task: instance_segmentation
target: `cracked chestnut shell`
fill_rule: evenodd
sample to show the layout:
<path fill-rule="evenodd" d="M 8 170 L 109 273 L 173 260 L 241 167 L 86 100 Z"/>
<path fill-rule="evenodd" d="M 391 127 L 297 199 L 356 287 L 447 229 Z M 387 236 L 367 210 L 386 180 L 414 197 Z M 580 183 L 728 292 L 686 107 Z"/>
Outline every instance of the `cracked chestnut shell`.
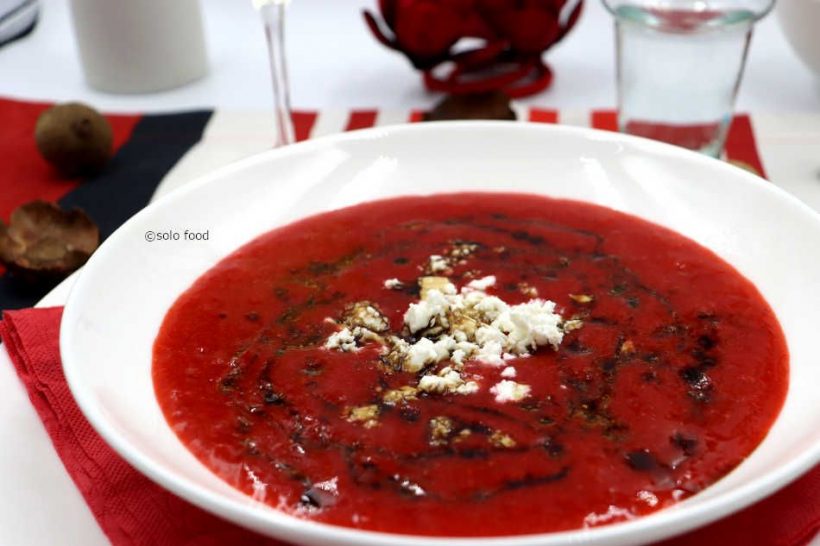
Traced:
<path fill-rule="evenodd" d="M 96 110 L 82 103 L 72 102 L 56 105 L 43 112 L 38 119 L 35 128 L 35 139 L 38 148 L 43 157 L 63 175 L 69 177 L 81 175 L 91 175 L 99 172 L 108 162 L 112 154 L 113 133 L 110 123 Z"/>
<path fill-rule="evenodd" d="M 425 117 L 425 121 L 464 120 L 516 120 L 516 115 L 510 105 L 510 100 L 507 95 L 499 91 L 492 92 L 450 95 L 441 100 Z"/>
<path fill-rule="evenodd" d="M 60 280 L 84 264 L 99 245 L 99 230 L 92 220 L 82 211 L 78 209 L 67 211 L 63 210 L 56 204 L 38 200 L 21 206 L 13 211 L 8 226 L 0 220 L 0 260 L 16 278 L 31 284 Z"/>

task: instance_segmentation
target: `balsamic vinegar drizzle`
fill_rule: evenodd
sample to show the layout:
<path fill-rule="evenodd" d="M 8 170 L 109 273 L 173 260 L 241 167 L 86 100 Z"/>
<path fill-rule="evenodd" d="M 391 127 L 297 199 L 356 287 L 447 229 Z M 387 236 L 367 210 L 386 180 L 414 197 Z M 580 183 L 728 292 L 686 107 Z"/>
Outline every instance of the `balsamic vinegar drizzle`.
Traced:
<path fill-rule="evenodd" d="M 504 259 L 520 253 L 535 255 L 552 266 L 535 266 L 534 271 L 545 278 L 555 278 L 578 261 L 590 262 L 607 277 L 615 280 L 608 294 L 622 299 L 630 308 L 639 308 L 641 298 L 652 298 L 667 309 L 670 325 L 676 325 L 676 312 L 666 298 L 643 283 L 638 275 L 622 265 L 617 257 L 606 254 L 602 249 L 605 239 L 603 235 L 536 220 L 526 222 L 523 230 L 520 222 L 499 213 L 491 216 L 499 223 L 512 224 L 509 228 L 465 218 L 450 222 L 449 225 L 466 225 L 509 236 L 509 245 L 503 254 Z M 264 328 L 255 342 L 241 351 L 221 381 L 221 385 L 233 385 L 237 376 L 242 373 L 239 361 L 240 354 L 254 362 L 253 348 L 258 344 L 274 344 L 279 351 L 321 346 L 321 334 L 296 328 L 294 324 L 303 309 L 326 305 L 332 315 L 334 305 L 344 300 L 345 294 L 337 291 L 328 294 L 328 282 L 346 268 L 364 263 L 376 257 L 395 254 L 396 249 L 385 246 L 373 255 L 358 251 L 331 263 L 313 262 L 303 269 L 292 271 L 291 282 L 311 287 L 313 293 L 306 300 L 291 302 L 286 287 L 277 286 L 272 290 L 278 298 L 289 303 L 285 311 Z M 592 381 L 578 380 L 563 364 L 574 354 L 588 354 L 592 349 L 581 346 L 575 338 L 557 360 L 566 382 L 577 395 L 567 410 L 569 419 L 580 421 L 586 426 L 599 429 L 604 436 L 615 444 L 628 432 L 629 426 L 613 419 L 607 409 L 612 387 L 620 367 L 637 357 L 621 352 L 624 336 L 619 334 L 620 341 L 611 354 L 598 357 L 602 377 Z M 683 346 L 692 346 L 693 365 L 681 370 L 682 386 L 695 403 L 708 403 L 715 389 L 708 376 L 708 369 L 718 363 L 707 354 L 719 344 L 715 333 L 719 320 L 711 316 L 710 334 L 691 333 L 686 327 L 663 327 L 657 335 L 674 337 Z M 351 454 L 356 452 L 356 446 L 329 440 L 314 444 L 302 438 L 297 431 L 288 431 L 293 442 L 304 452 L 314 449 L 335 449 L 345 454 L 353 481 L 365 487 L 402 489 L 394 476 L 381 474 L 375 462 L 363 468 L 352 462 Z M 298 408 L 291 407 L 270 382 L 269 371 L 276 361 L 266 360 L 257 380 L 258 393 L 246 392 L 245 412 L 258 421 L 279 422 L 270 412 L 259 410 L 263 406 L 275 405 L 292 417 L 298 414 Z M 564 465 L 558 471 L 511 480 L 487 490 L 476 490 L 448 500 L 459 502 L 479 501 L 504 491 L 540 486 L 562 480 L 571 470 L 571 465 Z M 510 454 L 510 448 L 473 450 L 442 449 L 408 454 L 395 454 L 379 448 L 378 453 L 409 462 L 436 457 L 454 457 L 486 460 L 501 452 Z M 588 239 L 593 246 L 591 252 L 561 249 L 549 244 L 548 234 L 555 231 L 572 233 Z M 321 494 L 309 493 L 311 481 L 298 468 L 298 462 L 289 462 L 280 469 L 292 479 L 305 483 L 309 487 L 303 500 L 314 508 L 322 508 Z M 646 450 L 625 453 L 625 462 L 637 472 L 659 467 Z M 542 449 L 549 458 L 564 456 L 563 448 L 557 439 L 549 438 L 547 444 L 518 447 L 512 450 L 521 454 Z M 470 406 L 460 400 L 452 402 L 479 414 L 490 413 L 528 428 L 534 428 L 529 418 L 517 418 L 491 408 Z M 499 271 L 506 267 L 503 260 L 486 263 L 487 246 L 477 239 L 479 249 L 474 258 L 484 271 Z M 591 315 L 589 310 L 577 303 L 582 316 L 619 332 L 629 327 L 612 318 Z M 658 354 L 638 355 L 648 366 L 647 374 L 651 374 L 653 367 L 664 366 Z M 489 431 L 478 422 L 460 428 L 487 435 Z M 416 296 L 419 286 L 413 279 L 403 284 L 414 289 L 405 292 L 412 297 Z M 243 425 L 240 432 L 250 434 L 253 427 L 247 417 L 241 417 Z M 276 326 L 288 326 L 286 339 L 275 336 Z M 394 411 L 377 397 L 373 401 L 384 411 Z M 596 293 L 602 287 L 586 284 L 583 292 Z M 259 313 L 251 312 L 244 317 L 255 322 L 259 320 Z M 538 411 L 542 401 L 534 401 L 527 410 Z M 315 369 L 317 362 L 307 358 L 306 370 Z M 387 239 L 390 233 L 377 233 L 375 239 Z M 427 498 L 437 498 L 435 491 L 427 489 Z M 544 235 L 530 233 L 527 229 L 543 230 Z M 407 258 L 394 258 L 398 264 L 406 264 Z M 686 445 L 698 443 L 696 439 L 688 439 Z M 339 408 L 330 408 L 332 414 L 338 413 Z M 251 438 L 244 441 L 256 446 Z M 253 455 L 263 456 L 257 449 Z M 692 449 L 683 449 L 688 456 Z"/>

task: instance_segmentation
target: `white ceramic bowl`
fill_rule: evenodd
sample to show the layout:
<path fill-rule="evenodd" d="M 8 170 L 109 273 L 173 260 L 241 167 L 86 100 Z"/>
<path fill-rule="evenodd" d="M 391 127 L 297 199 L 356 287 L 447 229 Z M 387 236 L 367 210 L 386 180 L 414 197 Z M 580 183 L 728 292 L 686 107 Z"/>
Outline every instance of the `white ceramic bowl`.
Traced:
<path fill-rule="evenodd" d="M 781 27 L 787 39 L 801 60 L 820 78 L 820 38 L 817 34 L 820 27 L 820 0 L 778 0 L 776 10 Z"/>
<path fill-rule="evenodd" d="M 185 187 L 141 211 L 106 241 L 88 263 L 69 297 L 62 323 L 61 348 L 67 380 L 83 412 L 108 443 L 138 469 L 163 486 L 207 510 L 265 534 L 303 545 L 414 546 L 435 544 L 453 546 L 637 545 L 685 531 L 730 513 L 778 489 L 820 460 L 820 408 L 815 390 L 820 382 L 817 343 L 820 322 L 817 297 L 820 292 L 820 216 L 766 181 L 718 161 L 668 145 L 607 132 L 545 125 L 495 122 L 462 122 L 381 128 L 319 139 L 250 158 Z M 784 408 L 763 444 L 733 472 L 705 491 L 669 509 L 633 521 L 587 530 L 492 539 L 438 539 L 364 532 L 297 519 L 256 502 L 221 481 L 191 455 L 168 427 L 154 395 L 151 378 L 151 347 L 161 321 L 170 305 L 199 275 L 242 244 L 271 228 L 311 214 L 382 197 L 463 190 L 497 190 L 531 192 L 589 201 L 625 211 L 669 227 L 713 249 L 755 283 L 772 306 L 783 326 L 791 355 L 790 387 Z M 209 242 L 147 242 L 145 233 L 187 229 L 210 231 Z"/>

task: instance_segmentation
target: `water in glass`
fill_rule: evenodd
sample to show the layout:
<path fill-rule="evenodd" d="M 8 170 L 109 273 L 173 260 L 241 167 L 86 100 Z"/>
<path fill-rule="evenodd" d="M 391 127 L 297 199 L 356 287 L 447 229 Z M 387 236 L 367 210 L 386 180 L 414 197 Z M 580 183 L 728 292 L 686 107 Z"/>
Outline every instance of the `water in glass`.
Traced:
<path fill-rule="evenodd" d="M 720 153 L 731 121 L 734 103 L 741 77 L 756 14 L 746 9 L 709 10 L 703 9 L 703 3 L 693 2 L 688 9 L 672 9 L 625 4 L 615 7 L 618 59 L 619 124 L 622 131 L 669 142 L 716 156 Z"/>

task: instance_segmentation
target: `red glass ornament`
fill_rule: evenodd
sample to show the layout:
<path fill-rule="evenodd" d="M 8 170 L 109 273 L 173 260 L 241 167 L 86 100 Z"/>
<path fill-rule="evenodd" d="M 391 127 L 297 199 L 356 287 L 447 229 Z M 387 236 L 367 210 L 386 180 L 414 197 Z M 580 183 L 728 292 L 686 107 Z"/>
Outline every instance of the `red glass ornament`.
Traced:
<path fill-rule="evenodd" d="M 576 23 L 582 10 L 583 0 L 570 6 L 573 0 L 379 0 L 380 19 L 370 11 L 364 11 L 365 20 L 376 38 L 385 46 L 403 53 L 414 66 L 423 72 L 423 81 L 428 89 L 453 94 L 502 90 L 513 98 L 534 94 L 548 87 L 554 75 L 542 58 L 544 52 L 562 39 Z M 477 45 L 459 50 L 455 45 L 464 38 L 476 39 Z"/>

